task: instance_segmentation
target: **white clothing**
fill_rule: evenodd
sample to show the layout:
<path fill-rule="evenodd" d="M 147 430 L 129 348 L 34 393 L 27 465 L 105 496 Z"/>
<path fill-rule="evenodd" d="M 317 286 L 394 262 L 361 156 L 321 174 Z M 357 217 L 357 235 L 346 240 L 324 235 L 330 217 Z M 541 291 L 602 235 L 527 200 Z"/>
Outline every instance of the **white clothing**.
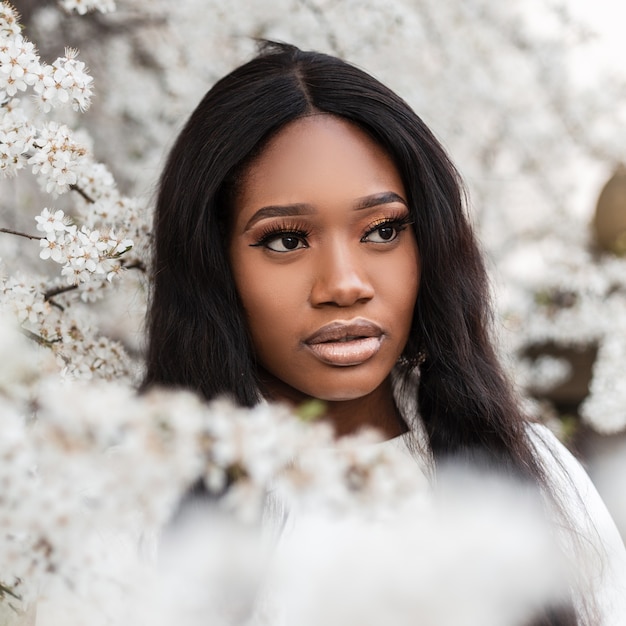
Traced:
<path fill-rule="evenodd" d="M 578 533 L 583 543 L 596 552 L 599 562 L 597 579 L 595 583 L 595 594 L 600 621 L 598 626 L 626 626 L 626 549 L 622 538 L 609 512 L 588 475 L 580 463 L 545 425 L 529 423 L 528 434 L 545 468 L 547 477 L 557 492 L 568 518 L 577 527 L 573 530 Z M 421 450 L 427 450 L 426 437 L 415 399 L 403 400 L 395 380 L 394 391 L 397 405 L 403 417 L 413 432 Z M 383 445 L 396 446 L 406 450 L 411 447 L 415 456 L 415 445 L 406 444 L 407 434 L 383 443 Z M 430 465 L 433 461 L 429 457 L 422 462 L 422 467 Z"/>
<path fill-rule="evenodd" d="M 538 424 L 529 424 L 529 433 L 531 441 L 536 448 L 545 467 L 548 478 L 556 489 L 569 520 L 573 523 L 582 543 L 582 547 L 596 556 L 597 576 L 593 582 L 596 601 L 600 619 L 599 626 L 626 626 L 626 548 L 614 521 L 588 475 L 580 463 L 546 426 Z M 410 454 L 407 434 L 379 444 L 383 446 L 393 446 Z M 423 441 L 425 433 L 420 432 L 418 438 Z"/>
<path fill-rule="evenodd" d="M 596 551 L 599 562 L 597 580 L 594 580 L 595 594 L 600 619 L 599 626 L 626 626 L 626 549 L 616 526 L 604 503 L 583 467 L 546 427 L 539 425 L 530 425 L 531 439 L 538 451 L 546 469 L 549 479 L 553 480 L 568 514 L 580 535 L 583 542 L 588 541 L 591 548 Z"/>

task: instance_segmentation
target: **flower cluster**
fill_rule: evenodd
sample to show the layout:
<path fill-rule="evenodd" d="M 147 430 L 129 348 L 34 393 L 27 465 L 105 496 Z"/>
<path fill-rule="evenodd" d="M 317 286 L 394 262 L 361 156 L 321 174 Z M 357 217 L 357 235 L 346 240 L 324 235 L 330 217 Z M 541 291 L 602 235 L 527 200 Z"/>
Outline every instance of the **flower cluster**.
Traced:
<path fill-rule="evenodd" d="M 564 575 L 549 531 L 531 499 L 525 507 L 519 485 L 513 491 L 482 476 L 472 483 L 464 470 L 461 482 L 442 477 L 446 497 L 437 504 L 428 481 L 406 449 L 380 444 L 371 434 L 336 441 L 328 425 L 300 421 L 283 407 L 263 404 L 250 411 L 220 400 L 207 406 L 190 393 L 153 390 L 141 396 L 122 383 L 60 383 L 44 352 L 3 324 L 0 328 L 0 349 L 16 356 L 10 367 L 0 364 L 0 395 L 5 409 L 0 414 L 0 483 L 4 497 L 0 500 L 2 581 L 27 604 L 35 602 L 46 616 L 62 615 L 66 626 L 102 616 L 109 624 L 142 623 L 170 626 L 184 615 L 186 624 L 226 623 L 233 610 L 264 613 L 270 605 L 288 615 L 295 611 L 293 622 L 342 624 L 340 604 L 328 588 L 328 558 L 336 558 L 342 573 L 332 583 L 343 588 L 343 580 L 358 581 L 352 592 L 360 592 L 383 579 L 411 602 L 404 623 L 417 616 L 463 616 L 465 624 L 512 624 L 539 602 L 548 601 L 561 587 Z M 381 602 L 369 591 L 350 610 L 375 612 L 377 625 L 395 603 Z M 165 571 L 140 558 L 139 545 L 152 552 L 155 536 L 162 536 L 160 552 Z M 326 599 L 327 618 L 309 610 L 310 593 Z M 202 479 L 210 495 L 195 502 L 188 489 Z M 477 552 L 483 560 L 480 577 L 473 565 L 459 568 L 458 556 L 470 563 Z M 378 564 L 364 569 L 354 553 L 366 554 Z M 415 576 L 431 580 L 416 597 Z M 506 607 L 490 620 L 486 607 Z M 24 419 L 26 407 L 37 407 L 34 419 Z M 67 609 L 77 603 L 81 608 L 80 619 Z M 456 568 L 459 580 L 450 584 L 449 569 Z M 158 593 L 163 584 L 180 592 Z M 461 603 L 457 611 L 448 600 L 452 595 Z M 129 619 L 129 609 L 144 619 Z M 274 551 L 269 568 L 267 547 Z M 555 556 L 545 567 L 547 551 Z M 407 548 L 416 556 L 406 560 Z M 481 602 L 467 604 L 474 596 Z"/>
<path fill-rule="evenodd" d="M 35 83 L 37 79 L 37 74 L 40 68 L 38 56 L 34 44 L 28 41 L 20 34 L 14 34 L 13 29 L 0 31 L 0 100 L 15 96 L 18 91 L 24 91 Z"/>
<path fill-rule="evenodd" d="M 73 292 L 67 292 L 72 286 L 55 283 L 51 286 L 44 278 L 35 278 L 15 273 L 9 277 L 0 279 L 0 312 L 11 315 L 20 325 L 25 335 L 53 355 L 57 373 L 65 380 L 120 379 L 136 380 L 138 375 L 137 368 L 130 359 L 124 346 L 118 341 L 103 335 L 92 313 L 82 307 L 71 298 Z M 60 306 L 59 299 L 65 304 Z"/>
<path fill-rule="evenodd" d="M 7 2 L 0 4 L 0 95 L 4 101 L 0 103 L 0 172 L 7 178 L 30 166 L 43 190 L 56 196 L 73 190 L 73 209 L 58 211 L 44 209 L 37 218 L 37 228 L 41 234 L 39 258 L 56 262 L 61 266 L 60 277 L 48 279 L 7 268 L 7 276 L 1 276 L 0 289 L 3 294 L 2 309 L 13 313 L 29 337 L 49 349 L 57 358 L 59 369 L 66 378 L 102 378 L 125 377 L 138 368 L 131 365 L 127 350 L 119 341 L 103 334 L 95 313 L 76 305 L 103 299 L 103 290 L 124 267 L 145 268 L 149 233 L 143 203 L 120 194 L 111 174 L 105 166 L 94 161 L 90 151 L 91 141 L 88 135 L 73 132 L 68 124 L 49 117 L 61 108 L 83 111 L 90 103 L 92 80 L 74 50 L 66 49 L 66 54 L 49 65 L 40 59 L 34 45 L 22 36 L 15 11 Z M 11 96 L 31 88 L 34 99 L 18 99 Z M 131 259 L 130 254 L 133 244 L 131 238 L 139 238 L 142 244 Z M 67 110 L 63 121 L 70 120 Z"/>
<path fill-rule="evenodd" d="M 47 192 L 57 194 L 64 193 L 77 182 L 77 172 L 80 162 L 80 158 L 86 154 L 86 150 L 75 142 L 68 127 L 54 122 L 48 122 L 39 132 L 35 142 L 36 152 L 28 161 L 32 168 L 34 174 L 39 174 L 40 179 Z"/>
<path fill-rule="evenodd" d="M 592 350 L 595 354 L 589 395 L 582 404 L 580 413 L 584 421 L 600 433 L 612 434 L 626 429 L 626 389 L 621 381 L 622 362 L 626 344 L 626 328 L 623 322 L 626 309 L 626 260 L 606 255 L 594 258 L 583 245 L 574 246 L 551 233 L 534 243 L 527 242 L 511 248 L 500 269 L 508 280 L 507 290 L 503 290 L 502 309 L 510 331 L 506 334 L 508 352 L 519 354 L 516 375 L 517 380 L 539 394 L 568 379 L 572 370 L 568 364 L 545 355 L 530 361 L 524 355 L 529 346 L 555 345 L 580 350 Z"/>
<path fill-rule="evenodd" d="M 10 4 L 3 2 L 0 5 L 0 31 L 4 37 L 19 35 L 21 30 L 16 13 Z"/>
<path fill-rule="evenodd" d="M 36 285 L 30 281 L 22 280 L 20 276 L 15 275 L 0 282 L 0 293 L 2 293 L 4 298 L 4 309 L 10 303 L 11 308 L 17 319 L 20 324 L 24 324 L 37 325 L 43 317 L 47 315 L 50 311 L 50 305 L 45 300 L 43 295 L 40 290 L 40 285 Z"/>
<path fill-rule="evenodd" d="M 71 104 L 75 110 L 85 110 L 90 104 L 92 78 L 86 73 L 84 63 L 77 60 L 75 50 L 67 49 L 66 54 L 49 65 L 40 60 L 34 44 L 24 38 L 20 32 L 16 14 L 9 4 L 3 2 L 0 6 L 0 171 L 6 175 L 13 174 L 28 162 L 33 165 L 34 172 L 43 175 L 47 192 L 61 193 L 76 183 L 76 160 L 86 152 L 74 142 L 67 126 L 54 122 L 37 124 L 27 106 L 14 97 L 19 91 L 24 92 L 31 86 L 44 112 L 48 112 L 57 104 Z"/>
<path fill-rule="evenodd" d="M 78 51 L 67 47 L 64 57 L 60 57 L 51 65 L 42 64 L 38 73 L 34 88 L 40 99 L 43 111 L 48 113 L 55 105 L 71 103 L 75 110 L 84 111 L 89 107 L 92 93 L 91 83 L 94 79 L 86 73 L 84 62 L 76 60 Z"/>
<path fill-rule="evenodd" d="M 295 419 L 285 407 L 262 404 L 251 411 L 235 410 L 229 402 L 215 400 L 212 404 L 212 418 L 206 425 L 206 435 L 210 446 L 204 478 L 208 490 L 219 493 L 228 485 L 228 492 L 223 501 L 224 506 L 252 518 L 258 515 L 269 483 L 275 496 L 301 511 L 343 511 L 362 510 L 373 507 L 380 511 L 392 508 L 410 493 L 422 493 L 427 483 L 426 477 L 414 460 L 380 446 L 378 433 L 371 432 L 337 442 L 331 427 L 325 423 L 316 424 L 314 429 Z"/>
<path fill-rule="evenodd" d="M 29 156 L 34 147 L 34 143 L 36 135 L 36 130 L 29 121 L 24 111 L 19 105 L 19 100 L 13 99 L 5 105 L 5 113 L 0 118 L 0 173 L 7 175 L 12 175 L 27 165 Z"/>
<path fill-rule="evenodd" d="M 89 106 L 92 93 L 91 86 L 92 78 L 85 72 L 85 64 L 77 59 L 77 51 L 67 48 L 64 56 L 57 59 L 51 66 L 41 61 L 34 45 L 20 34 L 16 14 L 8 3 L 2 3 L 0 17 L 0 102 L 16 95 L 18 91 L 24 91 L 31 86 L 39 98 L 44 111 L 50 111 L 53 106 L 70 103 L 75 110 L 85 110 Z"/>
<path fill-rule="evenodd" d="M 45 237 L 40 240 L 41 249 L 40 258 L 49 259 L 63 265 L 62 274 L 71 285 L 89 281 L 93 274 L 104 276 L 109 280 L 121 269 L 120 257 L 133 247 L 132 240 L 118 238 L 113 232 L 103 233 L 83 226 L 79 229 L 74 225 L 69 225 L 62 211 L 51 212 L 45 207 L 40 216 L 37 216 L 37 229 L 45 233 Z"/>

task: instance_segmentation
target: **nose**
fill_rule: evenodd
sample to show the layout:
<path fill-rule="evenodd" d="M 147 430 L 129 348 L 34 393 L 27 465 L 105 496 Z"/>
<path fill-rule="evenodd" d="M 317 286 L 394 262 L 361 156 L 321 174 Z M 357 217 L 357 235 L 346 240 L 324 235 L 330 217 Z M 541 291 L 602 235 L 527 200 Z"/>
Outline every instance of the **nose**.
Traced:
<path fill-rule="evenodd" d="M 357 250 L 352 250 L 341 242 L 337 242 L 323 250 L 319 250 L 316 261 L 315 276 L 311 291 L 310 298 L 312 306 L 317 307 L 328 305 L 342 307 L 348 307 L 358 303 L 366 302 L 374 297 L 374 287 L 368 277 L 367 269 Z"/>

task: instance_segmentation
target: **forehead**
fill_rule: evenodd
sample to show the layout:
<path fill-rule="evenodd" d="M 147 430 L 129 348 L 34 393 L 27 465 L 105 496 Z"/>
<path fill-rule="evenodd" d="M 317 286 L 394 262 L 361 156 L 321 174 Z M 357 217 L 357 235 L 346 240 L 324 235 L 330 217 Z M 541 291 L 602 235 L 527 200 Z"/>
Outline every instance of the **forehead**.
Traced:
<path fill-rule="evenodd" d="M 269 204 L 303 202 L 315 204 L 329 202 L 333 203 L 345 201 L 383 191 L 394 191 L 405 197 L 401 178 L 392 160 L 385 150 L 360 128 L 347 120 L 326 114 L 317 114 L 298 119 L 288 124 L 277 133 L 248 167 L 242 178 L 237 205 L 240 209 L 253 208 Z"/>

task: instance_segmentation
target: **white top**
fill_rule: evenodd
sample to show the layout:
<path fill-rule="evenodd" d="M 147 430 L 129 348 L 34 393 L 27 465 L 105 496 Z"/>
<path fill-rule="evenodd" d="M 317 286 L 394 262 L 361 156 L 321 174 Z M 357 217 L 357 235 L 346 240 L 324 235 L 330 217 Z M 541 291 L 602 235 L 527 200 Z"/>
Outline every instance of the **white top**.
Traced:
<path fill-rule="evenodd" d="M 547 476 L 555 489 L 569 521 L 576 526 L 573 530 L 578 536 L 587 556 L 596 556 L 592 584 L 600 620 L 598 626 L 626 626 L 626 548 L 613 519 L 588 475 L 580 463 L 545 425 L 529 423 L 530 440 L 536 449 L 545 468 Z M 413 431 L 381 443 L 380 445 L 394 447 L 415 456 L 415 440 L 425 446 L 426 435 L 420 420 L 412 424 Z M 429 473 L 430 460 L 416 458 L 424 473 Z"/>
<path fill-rule="evenodd" d="M 579 536 L 598 557 L 598 568 L 594 589 L 600 621 L 598 626 L 626 626 L 626 549 L 622 538 L 609 512 L 588 475 L 580 463 L 546 426 L 529 422 L 529 436 L 538 453 L 546 471 L 547 476 L 556 490 L 569 521 L 576 525 L 575 531 Z M 427 443 L 427 437 L 420 417 L 415 396 L 408 398 L 399 393 L 398 378 L 394 376 L 394 396 L 399 409 L 412 432 L 383 443 L 407 450 L 411 446 L 415 457 L 415 443 L 407 443 L 407 434 L 424 452 L 424 460 L 419 464 L 428 472 L 432 465 Z"/>
<path fill-rule="evenodd" d="M 577 528 L 583 541 L 588 541 L 591 548 L 597 551 L 599 565 L 595 582 L 595 594 L 600 619 L 599 626 L 626 626 L 626 551 L 624 543 L 612 518 L 592 482 L 582 466 L 545 426 L 531 424 L 530 431 L 531 439 L 540 455 L 548 474 L 559 492 L 566 511 Z"/>
<path fill-rule="evenodd" d="M 529 436 L 542 462 L 549 480 L 556 491 L 563 508 L 579 537 L 582 545 L 586 544 L 589 553 L 597 554 L 597 574 L 593 576 L 594 590 L 600 620 L 598 626 L 626 626 L 626 548 L 613 519 L 588 475 L 580 463 L 545 425 L 529 423 Z M 394 376 L 394 393 L 397 405 L 412 432 L 388 441 L 383 444 L 407 450 L 412 445 L 406 441 L 413 441 L 412 448 L 415 457 L 415 441 L 424 453 L 424 460 L 419 464 L 428 471 L 432 466 L 423 424 L 419 415 L 416 399 L 399 393 L 398 378 Z"/>

